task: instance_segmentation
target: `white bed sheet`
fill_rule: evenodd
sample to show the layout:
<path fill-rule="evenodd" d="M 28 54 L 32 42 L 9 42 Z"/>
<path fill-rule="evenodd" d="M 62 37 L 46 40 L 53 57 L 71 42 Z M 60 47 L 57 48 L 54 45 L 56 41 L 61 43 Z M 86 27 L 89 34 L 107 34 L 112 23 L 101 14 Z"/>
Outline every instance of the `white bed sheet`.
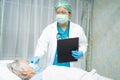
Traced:
<path fill-rule="evenodd" d="M 7 64 L 13 61 L 14 60 L 0 60 L 0 80 L 21 80 L 21 79 L 10 71 L 9 70 L 7 67 Z"/>
<path fill-rule="evenodd" d="M 0 80 L 23 80 L 21 79 L 10 71 L 7 67 L 7 64 L 13 61 L 14 60 L 0 60 Z M 90 80 L 97 80 L 98 80 L 98 76 L 100 76 L 99 79 L 100 80 L 113 80 L 108 78 L 103 77 L 97 74 L 93 76 L 95 76 L 95 77 Z M 84 78 L 81 79 L 84 80 L 89 80 L 91 79 L 87 79 L 89 78 L 87 74 Z M 56 80 L 60 80 L 58 78 L 58 76 Z M 47 78 L 49 79 L 48 80 L 49 80 L 51 76 Z M 55 79 L 56 78 L 52 79 L 55 80 Z M 48 79 L 44 79 L 46 80 Z M 65 80 L 66 80 L 66 79 L 65 78 Z"/>

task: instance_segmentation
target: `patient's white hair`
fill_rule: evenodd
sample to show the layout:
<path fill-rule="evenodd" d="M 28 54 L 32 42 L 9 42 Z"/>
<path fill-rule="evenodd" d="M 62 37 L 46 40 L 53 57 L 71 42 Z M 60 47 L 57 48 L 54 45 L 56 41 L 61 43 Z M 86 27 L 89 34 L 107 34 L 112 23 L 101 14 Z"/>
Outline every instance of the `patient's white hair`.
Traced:
<path fill-rule="evenodd" d="M 22 75 L 21 75 L 20 71 L 26 71 L 26 70 L 23 63 L 22 64 L 19 60 L 15 60 L 14 62 L 8 64 L 8 67 L 10 70 L 11 71 L 23 80 L 27 80 L 27 77 Z"/>

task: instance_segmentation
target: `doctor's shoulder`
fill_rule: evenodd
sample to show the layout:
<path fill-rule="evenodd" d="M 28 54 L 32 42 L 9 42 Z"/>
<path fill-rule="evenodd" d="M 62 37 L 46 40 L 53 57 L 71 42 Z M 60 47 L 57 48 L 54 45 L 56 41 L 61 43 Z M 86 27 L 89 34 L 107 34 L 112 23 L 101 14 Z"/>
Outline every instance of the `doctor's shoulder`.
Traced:
<path fill-rule="evenodd" d="M 42 32 L 44 33 L 48 33 L 51 32 L 54 27 L 54 25 L 52 24 L 47 25 L 45 28 L 44 28 Z"/>
<path fill-rule="evenodd" d="M 43 29 L 46 31 L 50 31 L 56 27 L 57 26 L 57 22 L 53 22 L 55 23 L 52 23 L 48 25 Z"/>
<path fill-rule="evenodd" d="M 83 27 L 82 29 L 81 25 L 71 22 L 70 25 L 74 28 L 78 30 L 76 31 L 83 31 Z"/>

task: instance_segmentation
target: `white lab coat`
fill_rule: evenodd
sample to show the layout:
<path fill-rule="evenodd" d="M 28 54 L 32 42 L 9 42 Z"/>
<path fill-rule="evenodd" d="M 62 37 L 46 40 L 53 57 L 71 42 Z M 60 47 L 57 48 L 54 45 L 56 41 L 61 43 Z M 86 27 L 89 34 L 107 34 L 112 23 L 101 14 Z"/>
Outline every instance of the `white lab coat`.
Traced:
<path fill-rule="evenodd" d="M 38 40 L 37 47 L 36 45 L 35 55 L 33 56 L 38 56 L 42 57 L 46 52 L 47 54 L 47 66 L 52 65 L 54 60 L 55 52 L 56 54 L 57 40 L 57 32 L 58 34 L 57 27 L 57 22 L 55 22 L 51 24 L 46 27 L 43 31 L 39 39 Z M 83 51 L 83 53 L 85 53 L 87 49 L 87 40 L 83 30 L 81 26 L 76 24 L 72 22 L 70 22 L 69 39 L 70 38 L 79 37 L 79 50 Z M 75 66 L 72 64 L 77 62 L 72 62 L 71 61 L 70 66 Z M 83 60 L 83 58 L 79 58 L 82 60 Z"/>

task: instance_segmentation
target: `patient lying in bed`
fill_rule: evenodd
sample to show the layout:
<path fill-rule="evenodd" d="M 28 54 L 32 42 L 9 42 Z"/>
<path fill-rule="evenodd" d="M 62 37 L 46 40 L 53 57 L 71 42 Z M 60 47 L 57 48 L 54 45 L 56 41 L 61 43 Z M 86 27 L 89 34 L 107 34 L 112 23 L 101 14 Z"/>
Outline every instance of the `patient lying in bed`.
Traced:
<path fill-rule="evenodd" d="M 40 69 L 39 72 L 34 72 L 34 70 L 29 64 L 27 60 L 17 60 L 13 61 L 14 62 L 8 64 L 8 67 L 10 71 L 18 76 L 23 80 L 112 80 L 108 78 L 105 78 L 105 77 L 98 75 L 100 74 L 97 74 L 95 70 L 93 70 L 90 72 L 85 71 L 81 69 L 75 68 L 64 67 L 60 66 L 59 68 L 59 66 L 55 66 L 53 65 L 49 66 L 44 69 Z"/>

